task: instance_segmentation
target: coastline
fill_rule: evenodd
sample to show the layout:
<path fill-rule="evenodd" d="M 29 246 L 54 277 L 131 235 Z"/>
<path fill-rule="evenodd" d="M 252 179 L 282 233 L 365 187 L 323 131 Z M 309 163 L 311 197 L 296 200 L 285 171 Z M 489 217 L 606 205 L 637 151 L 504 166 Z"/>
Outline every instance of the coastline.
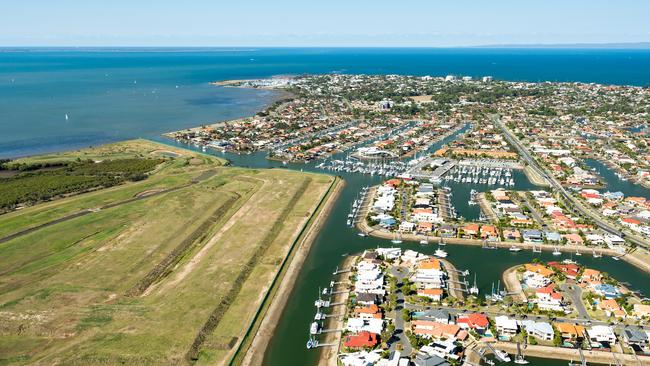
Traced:
<path fill-rule="evenodd" d="M 335 177 L 332 190 L 326 197 L 320 211 L 315 214 L 314 219 L 300 243 L 287 257 L 290 262 L 284 273 L 280 275 L 279 281 L 272 285 L 270 292 L 271 296 L 259 307 L 262 311 L 261 320 L 257 325 L 253 324 L 256 329 L 253 338 L 248 347 L 240 348 L 233 357 L 232 362 L 245 351 L 241 364 L 246 365 L 262 365 L 264 360 L 268 346 L 274 334 L 285 307 L 294 288 L 295 283 L 303 264 L 320 229 L 331 212 L 345 184 L 342 179 Z M 242 345 L 246 342 L 242 341 Z"/>

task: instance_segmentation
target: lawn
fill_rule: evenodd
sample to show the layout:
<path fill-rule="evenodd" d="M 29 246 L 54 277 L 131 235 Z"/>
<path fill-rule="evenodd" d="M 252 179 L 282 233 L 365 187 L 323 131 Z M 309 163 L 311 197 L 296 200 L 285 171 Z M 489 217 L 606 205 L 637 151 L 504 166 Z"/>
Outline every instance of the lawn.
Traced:
<path fill-rule="evenodd" d="M 223 167 L 220 160 L 143 141 L 137 141 L 57 156 L 76 160 L 75 154 L 105 159 L 129 158 L 136 154 L 175 154 L 145 180 L 41 204 L 0 216 L 0 237 L 85 209 L 119 203 L 97 211 L 33 231 L 0 244 L 0 337 L 0 364 L 56 363 L 67 364 L 169 364 L 188 363 L 191 358 L 222 364 L 235 350 L 290 246 L 331 184 L 332 177 L 281 170 L 257 170 Z M 174 189 L 136 200 L 129 200 L 140 192 Z"/>

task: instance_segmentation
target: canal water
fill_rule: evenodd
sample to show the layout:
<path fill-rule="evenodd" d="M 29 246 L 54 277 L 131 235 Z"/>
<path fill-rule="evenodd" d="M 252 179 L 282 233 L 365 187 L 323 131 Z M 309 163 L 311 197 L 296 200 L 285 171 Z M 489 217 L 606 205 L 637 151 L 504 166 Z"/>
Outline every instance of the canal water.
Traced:
<path fill-rule="evenodd" d="M 642 185 L 636 184 L 626 180 L 621 180 L 612 169 L 600 161 L 595 159 L 585 159 L 584 161 L 587 166 L 596 170 L 596 171 L 603 179 L 607 184 L 606 188 L 599 191 L 603 192 L 608 190 L 613 192 L 618 191 L 622 192 L 627 197 L 645 197 L 646 199 L 650 199 L 650 189 L 643 187 Z"/>
<path fill-rule="evenodd" d="M 326 286 L 332 278 L 332 272 L 348 254 L 357 253 L 370 248 L 396 246 L 388 240 L 369 237 L 359 237 L 356 230 L 347 226 L 346 221 L 353 201 L 362 187 L 376 185 L 383 181 L 381 177 L 341 172 L 340 176 L 345 180 L 346 184 L 330 215 L 317 236 L 311 250 L 295 283 L 294 289 L 283 313 L 265 357 L 265 365 L 316 365 L 319 357 L 318 351 L 306 349 L 305 345 L 309 337 L 309 327 L 315 313 L 314 301 L 318 296 L 318 288 Z M 482 294 L 489 293 L 501 278 L 502 274 L 507 268 L 530 261 L 535 258 L 545 261 L 572 258 L 582 264 L 609 273 L 621 281 L 629 283 L 631 288 L 650 295 L 650 285 L 644 272 L 621 261 L 615 261 L 608 257 L 597 258 L 587 255 L 577 257 L 567 254 L 557 257 L 548 252 L 536 253 L 525 251 L 514 253 L 504 250 L 487 250 L 475 246 L 451 245 L 445 246 L 450 261 L 460 270 L 471 270 L 470 281 L 477 273 L 477 284 Z M 233 166 L 256 168 L 280 168 L 323 173 L 312 164 L 288 164 L 267 160 L 263 152 L 240 155 L 207 150 L 212 154 L 228 159 Z M 449 182 L 453 192 L 452 201 L 461 215 L 467 218 L 478 217 L 476 206 L 468 206 L 469 192 L 472 188 L 482 191 L 493 188 L 483 185 L 472 185 Z M 438 245 L 422 245 L 405 241 L 400 247 L 432 255 Z M 515 189 L 536 189 L 523 174 L 515 176 Z M 545 366 L 566 365 L 566 361 L 537 359 L 531 364 Z M 463 129 L 432 146 L 433 151 L 463 133 Z M 161 142 L 197 150 L 190 146 L 160 138 Z M 332 158 L 344 158 L 343 154 Z"/>

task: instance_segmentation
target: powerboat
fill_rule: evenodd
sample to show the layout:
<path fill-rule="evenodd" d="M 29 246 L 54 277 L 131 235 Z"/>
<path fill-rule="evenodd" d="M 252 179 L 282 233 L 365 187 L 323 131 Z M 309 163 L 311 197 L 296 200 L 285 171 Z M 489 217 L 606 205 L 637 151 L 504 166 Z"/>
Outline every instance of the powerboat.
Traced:
<path fill-rule="evenodd" d="M 522 249 L 516 246 L 517 245 L 512 245 L 509 249 L 510 252 L 518 252 L 522 250 Z"/>

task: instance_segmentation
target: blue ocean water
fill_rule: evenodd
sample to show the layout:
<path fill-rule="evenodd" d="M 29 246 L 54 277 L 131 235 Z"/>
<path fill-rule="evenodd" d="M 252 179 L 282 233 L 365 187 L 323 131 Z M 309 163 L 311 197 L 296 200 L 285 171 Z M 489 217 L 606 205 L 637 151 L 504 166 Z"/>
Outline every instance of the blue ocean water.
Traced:
<path fill-rule="evenodd" d="M 229 79 L 266 77 L 274 75 L 335 72 L 350 73 L 434 75 L 459 74 L 476 76 L 491 75 L 498 79 L 536 81 L 576 81 L 647 86 L 650 82 L 650 50 L 554 49 L 416 49 L 338 48 L 284 49 L 263 48 L 259 49 L 0 49 L 0 157 L 13 157 L 75 148 L 137 137 L 154 137 L 164 132 L 252 114 L 274 98 L 271 92 L 216 87 L 208 85 L 210 81 Z"/>

